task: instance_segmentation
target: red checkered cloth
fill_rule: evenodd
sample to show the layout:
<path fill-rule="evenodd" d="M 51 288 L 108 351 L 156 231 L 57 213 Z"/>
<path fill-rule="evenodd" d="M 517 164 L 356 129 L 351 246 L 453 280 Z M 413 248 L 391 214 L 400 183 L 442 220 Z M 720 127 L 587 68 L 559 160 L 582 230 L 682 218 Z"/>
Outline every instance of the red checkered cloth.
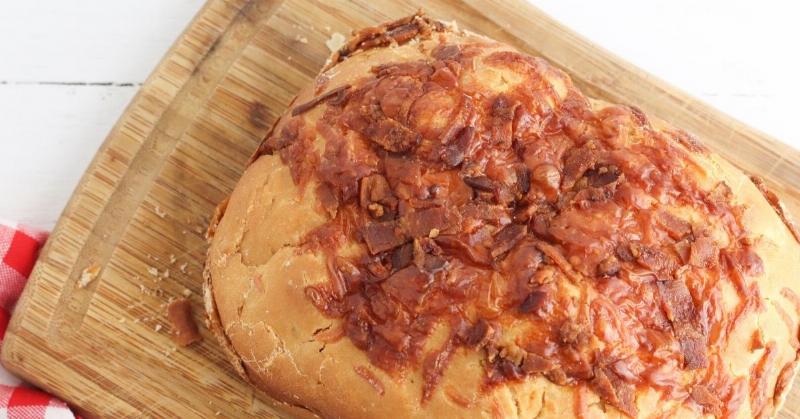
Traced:
<path fill-rule="evenodd" d="M 48 233 L 7 223 L 0 225 L 0 345 L 5 334 L 10 315 L 22 291 L 38 255 L 39 249 L 47 237 Z M 75 416 L 64 402 L 48 394 L 27 386 L 0 366 L 0 418 L 19 419 L 36 419 L 75 418 Z"/>

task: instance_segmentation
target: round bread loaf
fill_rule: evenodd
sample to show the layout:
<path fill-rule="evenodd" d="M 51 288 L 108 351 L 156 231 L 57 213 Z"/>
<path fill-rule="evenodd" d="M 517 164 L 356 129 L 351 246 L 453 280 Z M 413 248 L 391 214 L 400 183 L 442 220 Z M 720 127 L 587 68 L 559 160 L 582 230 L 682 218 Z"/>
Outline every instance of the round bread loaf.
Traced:
<path fill-rule="evenodd" d="M 649 117 L 635 107 L 605 103 L 586 98 L 563 72 L 544 61 L 487 38 L 443 25 L 420 14 L 357 33 L 299 96 L 264 141 L 227 202 L 221 205 L 209 231 L 212 237 L 206 265 L 205 301 L 212 327 L 239 374 L 258 389 L 301 412 L 322 417 L 517 417 L 531 418 L 662 417 L 770 417 L 777 412 L 793 378 L 797 364 L 800 300 L 798 236 L 773 193 L 703 147 L 692 135 Z"/>

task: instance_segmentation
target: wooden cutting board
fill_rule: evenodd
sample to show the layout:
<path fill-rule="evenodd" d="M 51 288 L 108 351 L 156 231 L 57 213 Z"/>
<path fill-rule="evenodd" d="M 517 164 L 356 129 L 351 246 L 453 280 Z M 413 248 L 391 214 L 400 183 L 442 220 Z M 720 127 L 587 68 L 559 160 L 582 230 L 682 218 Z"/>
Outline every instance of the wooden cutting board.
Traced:
<path fill-rule="evenodd" d="M 335 31 L 341 33 L 415 12 L 424 2 L 375 0 L 333 1 L 210 0 L 160 63 L 107 138 L 77 188 L 41 256 L 13 318 L 3 346 L 2 359 L 7 368 L 70 402 L 88 414 L 105 416 L 214 417 L 268 416 L 275 413 L 270 401 L 258 395 L 236 377 L 210 333 L 204 328 L 204 341 L 187 348 L 174 347 L 164 309 L 167 300 L 189 294 L 197 321 L 202 324 L 201 271 L 206 247 L 202 232 L 215 205 L 229 194 L 252 151 L 298 90 L 312 79 L 330 53 L 325 43 Z M 800 153 L 728 117 L 635 68 L 561 26 L 523 1 L 424 1 L 428 13 L 544 57 L 565 69 L 588 95 L 614 102 L 632 104 L 699 135 L 706 144 L 744 169 L 765 177 L 796 214 L 800 205 Z M 782 417 L 799 417 L 800 389 L 791 393 Z M 82 272 L 97 266 L 100 274 L 85 287 L 78 286 Z"/>

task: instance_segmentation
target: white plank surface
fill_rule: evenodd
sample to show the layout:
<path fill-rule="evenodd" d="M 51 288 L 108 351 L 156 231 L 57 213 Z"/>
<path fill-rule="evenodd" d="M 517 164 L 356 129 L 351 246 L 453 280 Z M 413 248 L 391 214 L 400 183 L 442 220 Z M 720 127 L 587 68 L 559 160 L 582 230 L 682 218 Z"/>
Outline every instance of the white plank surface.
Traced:
<path fill-rule="evenodd" d="M 84 169 L 104 137 L 156 63 L 200 7 L 204 0 L 36 0 L 21 2 L 0 0 L 0 101 L 0 217 L 51 229 Z M 533 0 L 536 5 L 596 43 L 678 87 L 757 128 L 800 149 L 800 130 L 795 129 L 800 91 L 800 54 L 796 53 L 800 27 L 795 23 L 800 13 L 800 3 L 775 0 L 750 1 L 738 0 L 680 0 L 662 1 L 610 0 L 599 2 L 580 0 Z"/>

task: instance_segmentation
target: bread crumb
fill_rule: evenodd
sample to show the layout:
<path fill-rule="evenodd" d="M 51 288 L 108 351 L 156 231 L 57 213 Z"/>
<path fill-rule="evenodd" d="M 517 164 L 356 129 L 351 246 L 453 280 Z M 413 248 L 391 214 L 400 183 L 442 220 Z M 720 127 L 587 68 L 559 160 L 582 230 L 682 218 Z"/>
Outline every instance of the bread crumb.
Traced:
<path fill-rule="evenodd" d="M 192 291 L 188 289 L 184 289 L 182 292 L 182 295 L 187 298 L 191 296 L 192 295 Z"/>
<path fill-rule="evenodd" d="M 178 260 L 174 254 L 170 254 L 169 257 L 169 264 L 172 265 Z"/>
<path fill-rule="evenodd" d="M 327 25 L 323 27 L 325 28 L 324 29 L 328 32 L 330 32 L 331 28 L 331 27 Z"/>
<path fill-rule="evenodd" d="M 303 44 L 307 44 L 308 43 L 308 39 L 305 37 L 298 34 L 297 36 L 296 34 L 295 40 Z"/>
<path fill-rule="evenodd" d="M 79 288 L 86 288 L 97 276 L 99 272 L 100 268 L 97 264 L 93 264 L 83 270 L 77 284 Z"/>
<path fill-rule="evenodd" d="M 202 339 L 192 314 L 191 302 L 187 299 L 183 298 L 174 301 L 169 304 L 167 308 L 167 316 L 171 323 L 174 332 L 173 339 L 181 347 L 187 346 Z"/>
<path fill-rule="evenodd" d="M 177 347 L 173 346 L 174 347 L 168 348 L 165 350 L 164 351 L 164 357 L 166 358 L 170 356 L 172 354 L 177 351 Z"/>
<path fill-rule="evenodd" d="M 346 40 L 343 34 L 335 31 L 325 43 L 328 48 L 332 53 L 337 51 L 345 44 Z"/>
<path fill-rule="evenodd" d="M 221 415 L 222 412 L 220 411 L 216 411 L 215 414 L 215 416 L 217 416 Z"/>
<path fill-rule="evenodd" d="M 166 217 L 166 211 L 164 211 L 157 205 L 155 206 L 154 207 L 154 211 L 157 216 L 163 219 Z"/>
<path fill-rule="evenodd" d="M 123 317 L 120 317 L 118 320 L 119 323 L 125 323 L 126 321 L 127 320 Z"/>
<path fill-rule="evenodd" d="M 162 272 L 160 276 L 164 279 L 168 279 L 170 276 L 170 271 L 167 269 Z"/>
<path fill-rule="evenodd" d="M 434 228 L 430 230 L 429 234 L 429 238 L 434 238 L 438 237 L 439 233 L 440 233 L 439 229 L 435 228 Z"/>
<path fill-rule="evenodd" d="M 154 331 L 157 332 L 158 332 L 162 329 L 162 325 L 160 324 L 156 324 L 154 327 Z"/>
<path fill-rule="evenodd" d="M 188 262 L 185 262 L 179 266 L 179 269 L 181 273 L 187 273 Z"/>

